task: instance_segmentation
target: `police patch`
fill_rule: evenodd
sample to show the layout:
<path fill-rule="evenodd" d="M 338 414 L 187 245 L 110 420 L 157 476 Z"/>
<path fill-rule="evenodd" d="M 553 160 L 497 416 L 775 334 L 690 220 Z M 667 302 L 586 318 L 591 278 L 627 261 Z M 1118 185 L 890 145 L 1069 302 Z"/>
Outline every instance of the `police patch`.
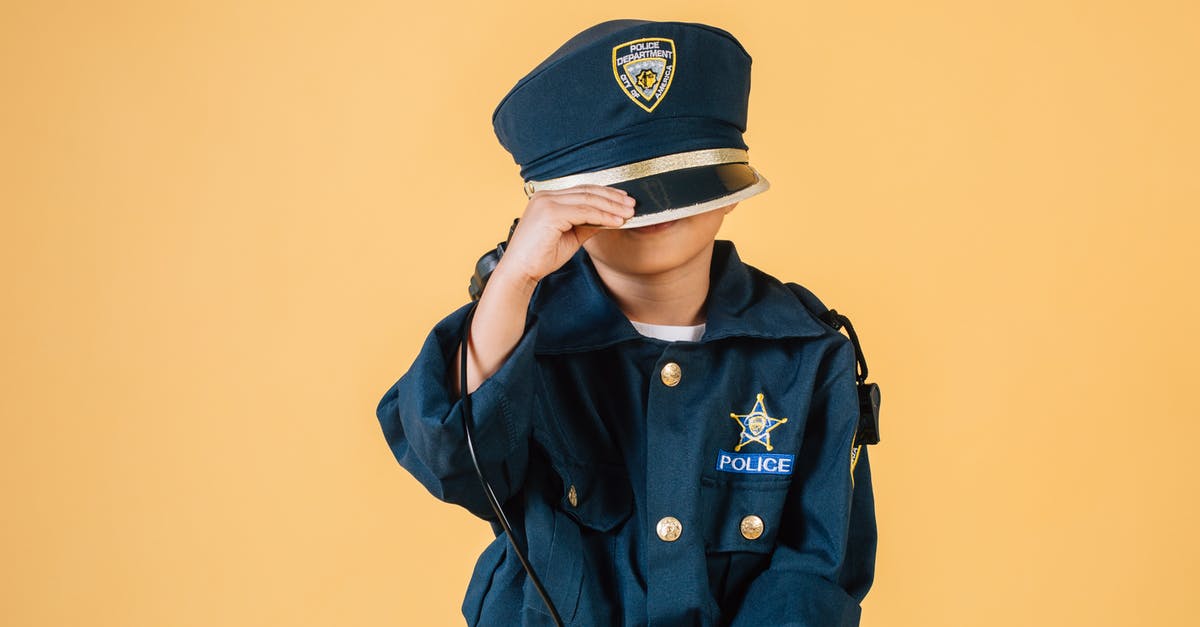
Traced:
<path fill-rule="evenodd" d="M 734 448 L 734 452 L 719 450 L 716 471 L 750 474 L 792 475 L 794 458 L 792 454 L 770 454 L 774 448 L 770 440 L 770 432 L 779 426 L 786 423 L 789 419 L 772 417 L 767 414 L 763 401 L 764 395 L 759 393 L 750 412 L 742 415 L 731 413 L 730 417 L 737 421 L 741 429 L 738 443 Z M 741 449 L 753 443 L 761 445 L 768 453 L 740 453 Z"/>
<path fill-rule="evenodd" d="M 770 432 L 778 426 L 787 422 L 788 418 L 775 418 L 767 415 L 763 402 L 764 394 L 758 393 L 755 403 L 749 414 L 740 415 L 731 412 L 730 417 L 737 421 L 742 428 L 738 443 L 734 450 L 739 451 L 745 446 L 751 443 L 757 443 L 763 445 L 767 451 L 773 450 L 770 440 Z"/>
<path fill-rule="evenodd" d="M 717 459 L 716 470 L 726 472 L 746 474 L 763 474 L 790 475 L 793 471 L 794 455 L 762 453 L 754 454 L 742 454 L 719 450 Z"/>
<path fill-rule="evenodd" d="M 613 72 L 618 84 L 629 98 L 647 112 L 652 112 L 664 98 L 671 84 L 674 73 L 676 57 L 674 40 L 664 38 L 644 38 L 620 44 L 612 49 Z"/>

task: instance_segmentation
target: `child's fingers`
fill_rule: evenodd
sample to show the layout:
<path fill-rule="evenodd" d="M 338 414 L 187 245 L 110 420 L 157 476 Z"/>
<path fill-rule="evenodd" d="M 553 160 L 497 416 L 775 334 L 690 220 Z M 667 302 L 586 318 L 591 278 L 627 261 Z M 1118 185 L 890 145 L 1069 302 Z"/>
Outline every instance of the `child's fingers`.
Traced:
<path fill-rule="evenodd" d="M 579 204 L 577 205 L 560 205 L 561 217 L 573 226 L 588 225 L 615 227 L 623 225 L 628 217 L 632 217 L 632 208 L 627 215 L 603 209 L 593 204 Z"/>
<path fill-rule="evenodd" d="M 634 205 L 634 199 L 623 190 L 619 190 L 615 187 L 606 187 L 602 185 L 579 185 L 563 190 L 540 192 L 559 201 L 565 201 L 570 198 L 572 202 L 586 202 L 590 199 L 603 199 L 608 202 L 615 203 L 621 207 Z"/>
<path fill-rule="evenodd" d="M 550 195 L 566 195 L 585 192 L 609 197 L 615 200 L 620 200 L 624 198 L 629 198 L 628 193 L 623 190 L 614 187 L 591 184 L 584 184 L 558 190 L 550 190 L 538 192 L 541 194 Z"/>
<path fill-rule="evenodd" d="M 633 212 L 634 199 L 621 190 L 602 186 L 588 185 L 545 193 L 556 203 L 566 205 L 589 205 L 624 216 L 631 216 Z"/>

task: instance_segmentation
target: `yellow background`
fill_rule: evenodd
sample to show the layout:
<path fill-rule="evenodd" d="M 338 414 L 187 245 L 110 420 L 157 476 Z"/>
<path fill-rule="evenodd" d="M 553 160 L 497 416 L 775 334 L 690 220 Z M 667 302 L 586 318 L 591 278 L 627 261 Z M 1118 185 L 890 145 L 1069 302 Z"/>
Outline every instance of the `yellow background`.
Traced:
<path fill-rule="evenodd" d="M 129 626 L 460 624 L 458 608 L 472 563 L 491 535 L 486 525 L 431 497 L 391 458 L 373 413 L 380 395 L 407 369 L 429 327 L 464 300 L 470 267 L 524 208 L 517 169 L 491 136 L 490 111 L 511 85 L 569 36 L 605 18 L 636 17 L 709 22 L 735 32 L 755 58 L 749 139 L 753 161 L 774 186 L 730 215 L 724 231 L 749 263 L 807 286 L 854 321 L 883 394 L 883 444 L 872 451 L 881 538 L 876 586 L 865 603 L 864 625 L 1192 625 L 1198 566 L 1196 350 L 1200 138 L 1195 2 L 731 2 L 575 3 L 205 2 L 40 2 L 0 8 L 0 250 L 3 254 L 0 599 L 1 624 Z"/>

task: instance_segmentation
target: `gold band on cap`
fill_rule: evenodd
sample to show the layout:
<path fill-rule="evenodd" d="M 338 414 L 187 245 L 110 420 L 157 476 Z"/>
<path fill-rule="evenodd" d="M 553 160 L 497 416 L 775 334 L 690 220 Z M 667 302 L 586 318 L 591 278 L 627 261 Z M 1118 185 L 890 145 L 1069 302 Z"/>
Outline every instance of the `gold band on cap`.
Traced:
<path fill-rule="evenodd" d="M 536 191 L 559 190 L 585 184 L 608 185 L 688 168 L 731 163 L 749 163 L 747 150 L 722 148 L 699 150 L 668 155 L 597 171 L 570 175 L 543 181 L 525 181 L 524 189 L 527 197 L 532 196 Z"/>

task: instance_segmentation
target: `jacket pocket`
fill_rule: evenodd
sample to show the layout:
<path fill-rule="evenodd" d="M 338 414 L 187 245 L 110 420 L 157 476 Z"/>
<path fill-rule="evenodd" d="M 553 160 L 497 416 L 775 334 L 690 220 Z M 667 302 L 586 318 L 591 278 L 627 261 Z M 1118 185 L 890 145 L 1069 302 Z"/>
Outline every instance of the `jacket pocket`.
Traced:
<path fill-rule="evenodd" d="M 633 494 L 625 468 L 596 464 L 586 465 L 563 462 L 554 462 L 554 468 L 560 480 L 560 493 L 558 501 L 558 508 L 579 524 L 594 530 L 605 532 L 613 530 L 631 515 L 633 506 Z"/>
<path fill-rule="evenodd" d="M 750 479 L 725 480 L 701 477 L 701 516 L 707 552 L 737 552 L 770 553 L 774 549 L 778 535 L 784 506 L 791 483 L 780 481 L 758 481 Z"/>
<path fill-rule="evenodd" d="M 572 624 L 577 618 L 587 625 L 588 616 L 577 616 L 581 595 L 587 575 L 584 571 L 585 551 L 583 528 L 603 532 L 613 530 L 631 515 L 633 499 L 628 479 L 623 468 L 567 463 L 561 460 L 552 460 L 546 477 L 530 477 L 530 485 L 536 484 L 527 507 L 528 558 L 564 623 Z M 524 596 L 526 615 L 533 612 L 549 621 L 549 611 L 530 582 Z M 532 497 L 536 493 L 546 499 Z"/>
<path fill-rule="evenodd" d="M 549 534 L 539 535 L 530 532 L 528 559 L 563 621 L 569 623 L 575 619 L 583 578 L 582 540 L 577 525 L 557 508 L 549 508 L 547 524 L 539 524 L 538 528 Z M 550 613 L 531 582 L 526 582 L 524 598 L 526 610 L 535 610 L 549 621 Z"/>

